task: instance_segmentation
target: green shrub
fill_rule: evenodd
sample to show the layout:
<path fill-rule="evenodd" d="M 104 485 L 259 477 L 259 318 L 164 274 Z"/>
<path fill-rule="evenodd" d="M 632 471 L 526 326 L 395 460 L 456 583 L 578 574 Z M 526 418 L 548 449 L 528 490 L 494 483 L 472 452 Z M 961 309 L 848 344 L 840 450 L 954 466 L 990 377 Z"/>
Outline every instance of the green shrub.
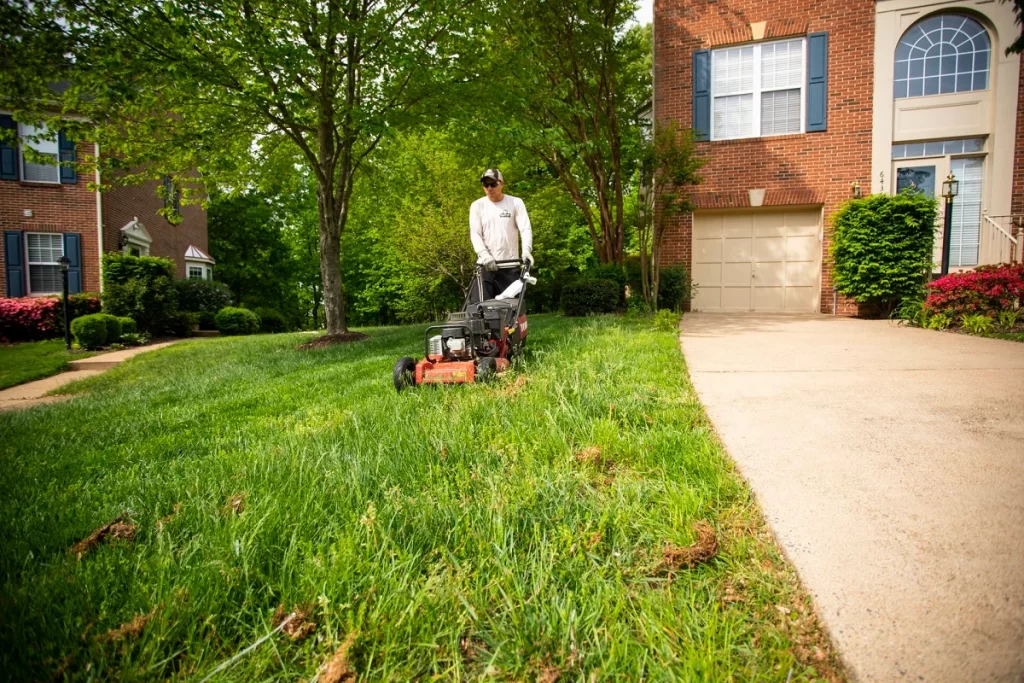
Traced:
<path fill-rule="evenodd" d="M 103 319 L 107 327 L 106 341 L 104 342 L 107 344 L 117 343 L 120 339 L 122 332 L 122 328 L 120 320 L 118 317 L 104 313 L 99 314 Z"/>
<path fill-rule="evenodd" d="M 1012 330 L 1016 325 L 1021 310 L 1016 310 L 1014 311 L 1003 311 L 999 313 L 999 322 L 1000 326 L 1008 330 Z"/>
<path fill-rule="evenodd" d="M 655 328 L 661 331 L 674 331 L 678 326 L 680 317 L 678 312 L 671 310 L 658 310 L 654 316 L 654 324 Z"/>
<path fill-rule="evenodd" d="M 216 330 L 216 311 L 200 311 L 198 314 L 198 328 L 201 330 Z"/>
<path fill-rule="evenodd" d="M 659 278 L 658 309 L 669 309 L 677 312 L 681 310 L 683 303 L 691 299 L 693 291 L 687 269 L 682 265 L 661 267 Z"/>
<path fill-rule="evenodd" d="M 579 274 L 573 271 L 558 271 L 553 277 L 538 276 L 538 284 L 529 287 L 526 296 L 527 313 L 534 313 L 555 312 L 559 310 L 562 293 L 565 286 L 579 279 Z"/>
<path fill-rule="evenodd" d="M 218 312 L 215 319 L 217 328 L 222 335 L 244 335 L 256 333 L 260 326 L 260 319 L 255 313 L 246 309 L 231 307 L 225 307 Z"/>
<path fill-rule="evenodd" d="M 92 314 L 76 318 L 71 324 L 71 331 L 78 345 L 85 349 L 98 349 L 106 342 L 108 329 L 105 314 Z"/>
<path fill-rule="evenodd" d="M 874 303 L 887 315 L 904 299 L 917 296 L 932 269 L 936 201 L 920 192 L 905 191 L 897 195 L 877 194 L 845 202 L 832 218 L 833 232 L 830 254 L 834 262 L 833 277 L 839 292 L 861 303 Z"/>
<path fill-rule="evenodd" d="M 260 318 L 260 324 L 259 331 L 263 333 L 278 333 L 288 331 L 288 325 L 282 314 L 276 310 L 271 308 L 262 307 L 255 309 L 256 315 Z"/>
<path fill-rule="evenodd" d="M 950 327 L 953 321 L 951 317 L 945 314 L 940 313 L 938 314 L 931 315 L 927 318 L 927 322 L 926 324 L 928 329 L 939 330 L 944 330 Z"/>
<path fill-rule="evenodd" d="M 194 312 L 209 312 L 215 315 L 221 309 L 233 303 L 232 295 L 226 283 L 197 279 L 176 280 L 175 285 L 179 310 Z"/>
<path fill-rule="evenodd" d="M 565 314 L 571 316 L 582 316 L 594 313 L 609 313 L 614 311 L 619 301 L 619 285 L 616 281 L 601 279 L 589 279 L 575 282 L 565 286 L 562 291 L 561 306 Z"/>
<path fill-rule="evenodd" d="M 178 311 L 166 318 L 163 325 L 163 331 L 168 334 L 178 337 L 189 337 L 193 331 L 198 328 L 198 314 L 184 311 Z"/>
<path fill-rule="evenodd" d="M 103 309 L 112 315 L 132 317 L 136 322 L 138 329 L 152 334 L 163 332 L 169 319 L 178 311 L 176 291 L 173 283 L 174 263 L 168 259 L 153 257 L 137 257 L 114 252 L 105 254 L 103 258 L 104 280 Z"/>
<path fill-rule="evenodd" d="M 627 273 L 625 269 L 622 265 L 610 264 L 602 264 L 589 269 L 582 274 L 582 279 L 597 280 L 607 280 L 615 282 L 618 286 L 618 298 L 616 302 L 616 306 L 625 304 L 625 290 L 627 282 Z"/>
<path fill-rule="evenodd" d="M 150 336 L 145 333 L 122 333 L 121 342 L 126 346 L 138 346 L 143 345 L 149 342 Z"/>
<path fill-rule="evenodd" d="M 122 338 L 126 334 L 135 334 L 137 331 L 137 326 L 133 318 L 127 317 L 119 317 L 118 319 L 121 325 L 121 334 Z"/>
<path fill-rule="evenodd" d="M 911 325 L 924 328 L 928 327 L 932 311 L 925 306 L 925 291 L 921 290 L 912 296 L 908 296 L 901 301 L 893 313 L 895 317 Z"/>
<path fill-rule="evenodd" d="M 984 334 L 990 331 L 993 320 L 987 316 L 979 314 L 964 316 L 961 320 L 961 325 L 964 330 L 972 334 Z"/>
<path fill-rule="evenodd" d="M 652 315 L 651 307 L 643 296 L 641 292 L 634 290 L 632 294 L 626 300 L 627 315 L 631 317 L 648 317 Z"/>

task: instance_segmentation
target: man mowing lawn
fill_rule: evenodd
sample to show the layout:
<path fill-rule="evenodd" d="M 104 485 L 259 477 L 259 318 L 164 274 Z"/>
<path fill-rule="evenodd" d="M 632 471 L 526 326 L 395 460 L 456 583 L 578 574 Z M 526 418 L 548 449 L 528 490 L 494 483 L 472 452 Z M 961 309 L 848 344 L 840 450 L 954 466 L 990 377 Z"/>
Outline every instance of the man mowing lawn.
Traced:
<path fill-rule="evenodd" d="M 749 495 L 713 437 L 687 379 L 674 333 L 653 331 L 646 319 L 538 317 L 523 371 L 494 383 L 398 393 L 389 389 L 390 359 L 419 349 L 423 327 L 378 329 L 362 343 L 298 352 L 301 334 L 238 338 L 169 347 L 84 383 L 82 399 L 0 416 L 0 571 L 2 578 L 0 670 L 13 679 L 308 680 L 623 680 L 804 680 L 841 678 L 842 672 L 788 566 L 777 552 Z"/>

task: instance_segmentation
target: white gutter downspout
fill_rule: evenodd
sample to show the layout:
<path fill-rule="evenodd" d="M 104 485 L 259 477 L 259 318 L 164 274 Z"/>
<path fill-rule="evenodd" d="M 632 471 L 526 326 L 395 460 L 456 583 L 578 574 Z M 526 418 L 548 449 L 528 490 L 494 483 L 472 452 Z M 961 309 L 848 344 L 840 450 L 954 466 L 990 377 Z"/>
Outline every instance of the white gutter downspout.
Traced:
<path fill-rule="evenodd" d="M 104 251 L 102 201 L 100 188 L 101 184 L 101 177 L 99 165 L 100 156 L 100 152 L 98 143 L 94 143 L 96 164 L 95 171 L 96 197 L 97 230 L 98 234 L 99 291 L 102 295 L 103 289 L 103 266 L 102 262 Z"/>

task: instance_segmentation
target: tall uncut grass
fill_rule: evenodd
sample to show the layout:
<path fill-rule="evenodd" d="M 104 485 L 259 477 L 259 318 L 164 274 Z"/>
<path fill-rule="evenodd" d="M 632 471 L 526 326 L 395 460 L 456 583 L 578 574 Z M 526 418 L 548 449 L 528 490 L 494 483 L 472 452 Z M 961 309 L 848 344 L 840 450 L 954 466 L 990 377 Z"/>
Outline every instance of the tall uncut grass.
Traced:
<path fill-rule="evenodd" d="M 650 330 L 650 324 L 612 317 L 577 320 L 536 316 L 524 361 L 496 383 L 394 392 L 390 371 L 397 356 L 422 354 L 422 327 L 375 329 L 368 341 L 316 351 L 296 351 L 308 334 L 190 341 L 137 358 L 114 370 L 70 387 L 83 395 L 66 402 L 0 415 L 0 641 L 0 669 L 13 679 L 135 680 L 199 679 L 273 629 L 275 609 L 301 609 L 316 629 L 300 640 L 280 632 L 222 672 L 214 680 L 310 680 L 349 634 L 355 634 L 349 661 L 361 680 L 692 680 L 796 680 L 838 676 L 837 663 L 790 571 L 777 553 L 742 481 L 731 471 L 686 377 L 675 333 Z M 661 562 L 665 544 L 691 545 L 697 520 L 710 521 L 721 543 L 717 558 L 669 573 Z M 78 559 L 69 548 L 120 515 L 137 528 L 134 540 L 103 541 Z"/>

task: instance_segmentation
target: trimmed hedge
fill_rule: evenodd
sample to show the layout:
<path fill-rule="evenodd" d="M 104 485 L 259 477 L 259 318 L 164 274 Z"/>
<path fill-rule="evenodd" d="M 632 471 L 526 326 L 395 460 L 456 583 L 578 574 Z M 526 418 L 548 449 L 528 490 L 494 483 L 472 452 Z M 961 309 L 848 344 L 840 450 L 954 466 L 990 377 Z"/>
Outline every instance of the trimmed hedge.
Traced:
<path fill-rule="evenodd" d="M 609 313 L 614 311 L 619 302 L 620 294 L 620 285 L 616 281 L 604 279 L 590 279 L 576 282 L 567 285 L 562 289 L 561 306 L 565 314 L 569 316 L 583 316 L 595 313 Z"/>
<path fill-rule="evenodd" d="M 166 318 L 163 324 L 164 331 L 176 337 L 188 337 L 198 327 L 199 321 L 199 313 L 179 311 Z"/>
<path fill-rule="evenodd" d="M 662 267 L 659 274 L 658 309 L 669 309 L 673 311 L 680 311 L 683 303 L 692 298 L 692 289 L 688 271 L 684 265 L 674 265 Z"/>
<path fill-rule="evenodd" d="M 285 319 L 281 313 L 274 309 L 263 307 L 255 308 L 255 313 L 260 319 L 260 333 L 278 333 L 288 331 L 288 325 Z"/>
<path fill-rule="evenodd" d="M 105 343 L 107 344 L 111 344 L 119 342 L 122 332 L 122 326 L 118 317 L 104 313 L 99 314 L 103 319 L 107 327 L 107 331 Z"/>
<path fill-rule="evenodd" d="M 198 279 L 176 280 L 175 285 L 179 310 L 199 313 L 204 312 L 209 312 L 215 315 L 222 308 L 232 305 L 232 294 L 225 283 Z"/>
<path fill-rule="evenodd" d="M 175 264 L 169 259 L 154 257 L 139 257 L 113 252 L 103 255 L 104 290 L 103 297 L 103 309 L 114 316 L 134 318 L 139 329 L 154 335 L 164 331 L 168 323 L 177 313 L 177 294 L 173 281 Z"/>
<path fill-rule="evenodd" d="M 111 317 L 105 314 L 93 314 L 76 318 L 71 324 L 71 330 L 74 337 L 79 346 L 86 349 L 98 349 L 106 343 L 108 330 L 106 318 Z"/>
<path fill-rule="evenodd" d="M 256 333 L 260 327 L 260 318 L 252 311 L 245 309 L 233 307 L 225 307 L 218 312 L 215 319 L 217 328 L 222 335 L 246 335 Z"/>
<path fill-rule="evenodd" d="M 132 334 L 137 333 L 137 326 L 134 320 L 129 317 L 119 317 L 118 319 L 121 325 L 121 335 Z"/>

